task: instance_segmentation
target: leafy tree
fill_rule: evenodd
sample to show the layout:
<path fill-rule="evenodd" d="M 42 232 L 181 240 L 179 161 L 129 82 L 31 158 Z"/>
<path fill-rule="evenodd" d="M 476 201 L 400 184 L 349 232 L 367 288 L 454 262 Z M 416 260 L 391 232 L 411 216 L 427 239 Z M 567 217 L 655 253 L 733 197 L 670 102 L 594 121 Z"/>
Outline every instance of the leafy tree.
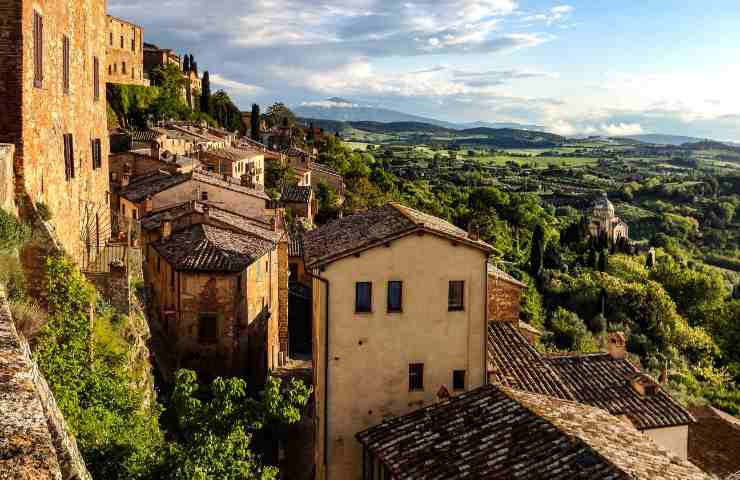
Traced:
<path fill-rule="evenodd" d="M 301 409 L 307 402 L 311 389 L 301 382 L 293 379 L 284 391 L 280 380 L 270 377 L 264 389 L 257 398 L 249 397 L 245 381 L 239 378 L 217 379 L 208 387 L 201 387 L 194 372 L 180 369 L 177 374 L 176 385 L 172 397 L 172 402 L 176 416 L 176 442 L 169 443 L 164 464 L 164 478 L 175 480 L 206 479 L 234 479 L 252 478 L 264 480 L 277 479 L 278 469 L 264 464 L 262 460 L 252 449 L 253 436 L 259 432 L 282 425 L 294 423 L 300 420 Z"/>
<path fill-rule="evenodd" d="M 210 114 L 215 117 L 223 128 L 229 131 L 237 131 L 242 134 L 246 133 L 246 128 L 243 122 L 240 109 L 233 104 L 227 93 L 223 90 L 219 90 L 210 97 Z"/>
<path fill-rule="evenodd" d="M 593 244 L 589 250 L 589 253 L 587 263 L 588 266 L 593 269 L 597 269 L 599 261 L 598 254 Z"/>
<path fill-rule="evenodd" d="M 210 105 L 211 89 L 209 72 L 205 71 L 203 75 L 202 82 L 202 89 L 201 94 L 200 109 L 202 112 L 211 115 Z"/>
<path fill-rule="evenodd" d="M 598 268 L 600 272 L 606 272 L 608 267 L 608 257 L 609 253 L 607 249 L 603 249 L 605 250 L 602 250 L 599 256 L 598 264 Z"/>
<path fill-rule="evenodd" d="M 601 333 L 605 331 L 607 327 L 607 321 L 603 314 L 599 314 L 594 317 L 589 321 L 588 326 L 589 330 L 594 333 L 597 334 Z"/>
<path fill-rule="evenodd" d="M 292 128 L 296 125 L 296 118 L 292 111 L 283 103 L 277 102 L 270 106 L 267 111 L 265 117 L 268 127 L 273 127 L 280 126 Z"/>
<path fill-rule="evenodd" d="M 256 141 L 260 141 L 260 109 L 259 105 L 255 103 L 252 106 L 250 121 L 251 123 L 250 128 L 251 138 Z"/>
<path fill-rule="evenodd" d="M 550 322 L 551 338 L 551 342 L 557 349 L 569 351 L 591 352 L 597 349 L 595 341 L 581 319 L 574 313 L 562 308 L 558 308 L 555 312 Z"/>

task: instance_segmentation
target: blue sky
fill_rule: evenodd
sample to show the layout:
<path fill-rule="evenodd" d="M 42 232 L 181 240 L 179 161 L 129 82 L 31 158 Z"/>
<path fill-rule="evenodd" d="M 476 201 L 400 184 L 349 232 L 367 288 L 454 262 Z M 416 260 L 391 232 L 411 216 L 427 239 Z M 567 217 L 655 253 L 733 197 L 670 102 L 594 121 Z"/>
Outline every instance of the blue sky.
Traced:
<path fill-rule="evenodd" d="M 143 25 L 146 41 L 181 52 L 193 52 L 201 69 L 209 69 L 215 88 L 224 88 L 244 110 L 253 103 L 324 104 L 330 96 L 351 100 L 343 109 L 359 105 L 374 105 L 451 121 L 517 122 L 538 125 L 565 135 L 663 133 L 740 141 L 740 3 L 735 1 L 655 0 L 586 0 L 574 1 L 514 0 L 163 0 L 154 11 L 148 0 L 109 0 L 110 13 Z"/>

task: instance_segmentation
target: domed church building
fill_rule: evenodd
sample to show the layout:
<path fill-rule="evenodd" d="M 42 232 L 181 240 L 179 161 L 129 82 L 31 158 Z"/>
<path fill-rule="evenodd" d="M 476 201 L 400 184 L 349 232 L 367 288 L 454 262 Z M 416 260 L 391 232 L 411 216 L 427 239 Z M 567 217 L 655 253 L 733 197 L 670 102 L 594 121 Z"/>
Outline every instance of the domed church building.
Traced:
<path fill-rule="evenodd" d="M 621 238 L 629 239 L 629 227 L 625 222 L 615 215 L 615 210 L 613 205 L 609 200 L 604 192 L 594 203 L 591 214 L 589 226 L 589 230 L 592 236 L 599 237 L 604 233 L 611 244 L 615 243 Z"/>

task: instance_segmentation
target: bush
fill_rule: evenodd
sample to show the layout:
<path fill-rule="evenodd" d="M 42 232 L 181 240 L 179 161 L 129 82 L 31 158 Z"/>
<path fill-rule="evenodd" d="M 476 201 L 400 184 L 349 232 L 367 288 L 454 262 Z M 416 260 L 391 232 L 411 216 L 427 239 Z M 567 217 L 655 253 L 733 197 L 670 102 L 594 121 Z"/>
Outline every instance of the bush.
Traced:
<path fill-rule="evenodd" d="M 654 348 L 646 335 L 642 334 L 633 334 L 628 337 L 627 344 L 627 350 L 641 357 L 641 358 L 647 356 L 649 352 Z"/>
<path fill-rule="evenodd" d="M 7 251 L 13 250 L 25 242 L 30 236 L 31 230 L 29 226 L 21 221 L 13 215 L 1 209 L 0 210 L 0 251 Z"/>
<path fill-rule="evenodd" d="M 35 302 L 28 300 L 12 300 L 10 303 L 10 308 L 16 328 L 23 334 L 26 339 L 32 339 L 36 334 L 46 323 L 48 317 L 45 311 L 38 306 Z"/>
<path fill-rule="evenodd" d="M 597 350 L 596 343 L 590 333 L 581 319 L 574 313 L 559 307 L 556 311 L 550 323 L 552 335 L 551 343 L 560 350 L 584 352 L 592 352 Z"/>
<path fill-rule="evenodd" d="M 36 202 L 35 207 L 36 205 L 36 210 L 41 220 L 47 222 L 52 219 L 52 214 L 49 208 L 45 203 L 41 202 Z"/>
<path fill-rule="evenodd" d="M 599 314 L 591 319 L 588 324 L 588 327 L 591 332 L 596 334 L 601 333 L 605 331 L 607 327 L 607 321 L 605 317 L 601 314 Z"/>

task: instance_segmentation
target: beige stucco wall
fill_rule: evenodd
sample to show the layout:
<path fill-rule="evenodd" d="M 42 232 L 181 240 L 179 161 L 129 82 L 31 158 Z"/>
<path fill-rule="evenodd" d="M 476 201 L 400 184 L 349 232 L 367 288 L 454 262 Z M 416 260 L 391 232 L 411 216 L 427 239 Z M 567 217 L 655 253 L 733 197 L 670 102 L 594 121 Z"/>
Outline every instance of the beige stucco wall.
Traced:
<path fill-rule="evenodd" d="M 208 200 L 218 206 L 224 206 L 235 213 L 252 218 L 262 218 L 266 207 L 266 200 L 237 191 L 218 186 L 196 181 L 190 180 L 163 191 L 153 196 L 153 210 L 174 205 L 193 200 L 201 200 L 200 192 L 208 192 Z"/>
<path fill-rule="evenodd" d="M 644 430 L 642 431 L 647 435 L 658 445 L 668 450 L 678 456 L 683 460 L 687 460 L 688 456 L 688 426 L 677 426 L 671 427 Z"/>
<path fill-rule="evenodd" d="M 316 444 L 318 478 L 337 480 L 361 478 L 361 449 L 355 434 L 390 417 L 404 414 L 435 402 L 438 389 L 445 384 L 451 391 L 453 370 L 466 370 L 467 389 L 485 384 L 486 253 L 473 248 L 453 245 L 451 241 L 429 234 L 421 236 L 414 234 L 392 242 L 389 247 L 378 247 L 330 264 L 320 275 L 330 281 L 328 441 L 328 468 L 325 476 L 322 468 L 323 454 L 324 389 L 323 368 L 324 347 L 323 284 L 314 281 L 314 347 L 321 360 L 316 363 L 317 416 L 319 429 Z M 355 314 L 355 282 L 373 281 L 373 313 Z M 465 311 L 448 312 L 448 284 L 450 280 L 465 280 Z M 391 280 L 403 280 L 403 313 L 387 313 L 387 283 Z M 412 363 L 424 363 L 424 391 L 408 392 L 408 366 Z"/>

